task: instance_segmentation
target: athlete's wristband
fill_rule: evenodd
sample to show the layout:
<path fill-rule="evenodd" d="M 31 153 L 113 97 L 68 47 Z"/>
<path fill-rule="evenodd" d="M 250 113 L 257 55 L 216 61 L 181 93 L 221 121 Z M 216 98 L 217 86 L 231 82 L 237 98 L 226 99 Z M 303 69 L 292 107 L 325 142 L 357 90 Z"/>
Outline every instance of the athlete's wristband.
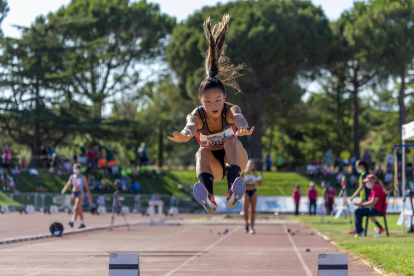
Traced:
<path fill-rule="evenodd" d="M 182 132 L 181 132 L 183 135 L 187 135 L 183 133 L 183 131 L 188 131 L 189 132 L 189 136 L 193 137 L 191 136 L 193 136 L 191 130 L 186 128 L 185 130 L 184 128 Z"/>

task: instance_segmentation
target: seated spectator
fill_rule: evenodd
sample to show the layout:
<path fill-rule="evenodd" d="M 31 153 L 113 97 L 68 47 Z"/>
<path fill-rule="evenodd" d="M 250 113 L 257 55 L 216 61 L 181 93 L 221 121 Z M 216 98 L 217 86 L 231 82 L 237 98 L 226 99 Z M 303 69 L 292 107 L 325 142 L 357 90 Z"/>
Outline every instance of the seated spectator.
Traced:
<path fill-rule="evenodd" d="M 394 185 L 394 176 L 393 172 L 389 170 L 385 175 L 384 179 L 386 188 L 388 189 L 393 187 Z"/>
<path fill-rule="evenodd" d="M 4 191 L 8 191 L 10 190 L 9 186 L 8 177 L 8 170 L 5 168 L 2 169 L 1 177 L 2 187 Z"/>
<path fill-rule="evenodd" d="M 26 171 L 27 161 L 25 156 L 22 156 L 20 160 L 20 167 L 22 171 Z"/>
<path fill-rule="evenodd" d="M 67 159 L 64 163 L 64 170 L 65 174 L 71 174 L 72 172 L 72 165 L 70 161 L 68 160 Z"/>
<path fill-rule="evenodd" d="M 314 177 L 316 168 L 314 165 L 310 164 L 307 166 L 307 174 L 312 178 Z"/>
<path fill-rule="evenodd" d="M 47 188 L 46 188 L 41 185 L 39 185 L 36 189 L 37 192 L 40 193 L 47 193 L 48 192 Z"/>
<path fill-rule="evenodd" d="M 324 176 L 324 170 L 322 165 L 319 165 L 317 168 L 317 175 L 321 180 Z"/>
<path fill-rule="evenodd" d="M 357 175 L 356 177 L 353 173 L 350 178 L 350 183 L 351 187 L 356 187 L 358 183 L 358 180 Z"/>
<path fill-rule="evenodd" d="M 113 175 L 115 175 L 119 174 L 119 168 L 118 168 L 116 160 L 112 159 L 108 162 L 108 166 L 111 170 Z"/>
<path fill-rule="evenodd" d="M 135 193 L 139 193 L 140 191 L 140 184 L 136 181 L 134 181 L 129 188 L 128 191 Z"/>
<path fill-rule="evenodd" d="M 98 161 L 98 168 L 102 170 L 103 173 L 106 173 L 107 171 L 107 160 L 102 156 Z"/>
<path fill-rule="evenodd" d="M 101 195 L 99 195 L 96 201 L 96 203 L 97 207 L 101 206 L 105 206 L 105 198 Z"/>
<path fill-rule="evenodd" d="M 119 179 L 122 189 L 122 191 L 127 191 L 128 189 L 129 184 L 129 180 L 127 176 L 125 175 L 121 175 L 121 178 Z"/>
<path fill-rule="evenodd" d="M 103 174 L 101 179 L 100 182 L 101 187 L 102 185 L 102 190 L 105 191 L 110 191 L 111 187 L 111 181 L 108 179 L 107 178 L 105 174 Z"/>
<path fill-rule="evenodd" d="M 386 194 L 377 177 L 373 174 L 369 174 L 363 181 L 365 184 L 365 186 L 372 190 L 369 196 L 368 201 L 361 202 L 354 205 L 361 207 L 355 210 L 355 221 L 356 237 L 361 237 L 364 231 L 362 227 L 362 221 L 364 216 L 385 214 L 386 210 Z M 381 226 L 380 229 L 384 229 Z"/>
<path fill-rule="evenodd" d="M 336 176 L 338 186 L 341 186 L 342 180 L 344 176 L 344 175 L 341 171 L 339 174 L 338 172 L 337 178 Z"/>
<path fill-rule="evenodd" d="M 90 189 L 94 190 L 96 188 L 96 184 L 94 175 L 90 174 L 89 176 L 88 174 L 88 184 L 90 188 Z"/>

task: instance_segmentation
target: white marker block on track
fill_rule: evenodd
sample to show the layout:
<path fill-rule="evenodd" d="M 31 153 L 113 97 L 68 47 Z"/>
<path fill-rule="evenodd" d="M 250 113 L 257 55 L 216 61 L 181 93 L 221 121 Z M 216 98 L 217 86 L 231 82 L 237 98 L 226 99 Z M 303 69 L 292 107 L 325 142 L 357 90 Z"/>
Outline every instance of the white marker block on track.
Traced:
<path fill-rule="evenodd" d="M 109 266 L 109 276 L 139 276 L 139 254 L 126 254 L 110 253 Z"/>
<path fill-rule="evenodd" d="M 318 257 L 318 276 L 348 276 L 348 261 L 347 254 L 319 254 Z"/>

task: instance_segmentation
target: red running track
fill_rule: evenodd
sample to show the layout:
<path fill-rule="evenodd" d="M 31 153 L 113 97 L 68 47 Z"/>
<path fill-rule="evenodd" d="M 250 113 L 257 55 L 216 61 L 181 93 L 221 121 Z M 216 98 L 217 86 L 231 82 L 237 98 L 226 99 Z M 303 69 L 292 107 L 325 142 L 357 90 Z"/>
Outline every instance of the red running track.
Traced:
<path fill-rule="evenodd" d="M 101 230 L 66 236 L 62 238 L 53 238 L 44 240 L 23 242 L 14 244 L 0 245 L 0 275 L 108 275 L 109 253 L 140 253 L 140 275 L 227 275 L 253 275 L 257 276 L 276 275 L 312 275 L 317 276 L 317 257 L 319 253 L 337 253 L 332 245 L 316 235 L 311 235 L 309 230 L 297 223 L 286 221 L 277 221 L 256 224 L 256 235 L 245 234 L 242 222 L 210 221 L 183 222 L 180 226 L 133 226 L 129 232 L 125 227 L 117 228 L 113 231 Z M 349 275 L 375 275 L 372 269 L 349 258 Z M 288 228 L 299 232 L 292 236 L 285 230 Z M 226 229 L 230 231 L 226 234 L 222 234 Z M 305 252 L 308 247 L 312 252 Z"/>

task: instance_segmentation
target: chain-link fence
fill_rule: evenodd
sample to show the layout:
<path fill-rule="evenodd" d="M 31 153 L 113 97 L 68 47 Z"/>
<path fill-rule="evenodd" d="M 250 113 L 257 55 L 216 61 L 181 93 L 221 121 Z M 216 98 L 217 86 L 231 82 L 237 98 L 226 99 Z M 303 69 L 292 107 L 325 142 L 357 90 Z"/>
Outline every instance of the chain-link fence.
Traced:
<path fill-rule="evenodd" d="M 11 193 L 6 195 L 10 199 L 3 204 L 8 205 L 10 211 L 17 211 L 24 210 L 27 205 L 32 205 L 36 211 L 42 211 L 49 210 L 51 205 L 56 205 L 60 211 L 69 212 L 72 208 L 73 203 L 71 194 L 62 195 L 57 193 L 23 193 L 15 194 Z M 202 210 L 192 196 L 184 195 L 162 195 L 156 194 L 152 195 L 142 194 L 135 195 L 127 194 L 119 194 L 123 206 L 128 206 L 133 213 L 144 213 L 147 209 L 149 200 L 153 199 L 162 200 L 164 204 L 163 211 L 166 212 L 172 207 L 178 207 L 180 212 L 185 212 L 190 213 Z M 107 211 L 111 211 L 113 206 L 114 194 L 105 194 L 101 195 L 97 194 L 92 194 L 92 202 L 88 202 L 87 195 L 85 197 L 82 206 L 85 211 L 89 211 L 94 206 L 104 206 Z"/>

